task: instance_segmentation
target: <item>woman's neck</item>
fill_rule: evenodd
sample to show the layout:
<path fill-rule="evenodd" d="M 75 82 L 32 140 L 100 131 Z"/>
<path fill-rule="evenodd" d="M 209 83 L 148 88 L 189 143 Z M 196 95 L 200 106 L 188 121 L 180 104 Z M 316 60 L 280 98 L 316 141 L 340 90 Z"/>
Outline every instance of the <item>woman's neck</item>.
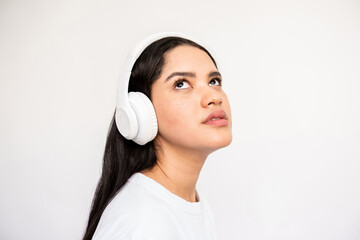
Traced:
<path fill-rule="evenodd" d="M 196 202 L 196 184 L 201 170 L 204 164 L 208 154 L 201 153 L 198 151 L 190 149 L 185 149 L 162 143 L 161 148 L 157 150 L 157 163 L 153 168 L 142 171 L 143 174 L 153 179 L 170 191 L 176 195 L 190 202 Z"/>

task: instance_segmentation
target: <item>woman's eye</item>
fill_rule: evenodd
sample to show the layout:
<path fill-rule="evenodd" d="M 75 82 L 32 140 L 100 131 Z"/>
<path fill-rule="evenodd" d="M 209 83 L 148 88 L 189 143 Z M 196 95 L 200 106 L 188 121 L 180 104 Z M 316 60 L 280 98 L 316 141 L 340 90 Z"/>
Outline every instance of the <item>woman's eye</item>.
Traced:
<path fill-rule="evenodd" d="M 179 80 L 175 82 L 175 89 L 185 89 L 190 87 L 189 83 L 185 80 Z"/>
<path fill-rule="evenodd" d="M 221 86 L 221 79 L 217 78 L 213 78 L 215 79 L 211 79 L 211 82 L 210 80 L 209 85 L 217 86 Z"/>

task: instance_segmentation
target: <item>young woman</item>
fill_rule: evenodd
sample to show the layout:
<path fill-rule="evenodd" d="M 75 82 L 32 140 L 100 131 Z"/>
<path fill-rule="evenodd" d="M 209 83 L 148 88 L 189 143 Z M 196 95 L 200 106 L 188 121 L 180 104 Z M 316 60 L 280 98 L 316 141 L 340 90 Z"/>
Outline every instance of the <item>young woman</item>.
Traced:
<path fill-rule="evenodd" d="M 142 92 L 149 98 L 155 111 L 158 130 L 155 129 L 155 138 L 149 142 L 138 144 L 123 137 L 118 128 L 122 123 L 113 119 L 108 135 L 104 154 L 102 175 L 97 186 L 84 239 L 106 240 L 115 239 L 137 239 L 166 240 L 183 239 L 190 240 L 215 239 L 214 224 L 209 207 L 196 191 L 196 184 L 201 170 L 208 155 L 218 149 L 229 145 L 232 139 L 231 126 L 232 126 L 230 105 L 226 95 L 222 89 L 222 79 L 214 60 L 206 49 L 194 42 L 174 34 L 169 34 L 152 42 L 143 50 L 132 67 L 128 90 L 132 92 Z"/>

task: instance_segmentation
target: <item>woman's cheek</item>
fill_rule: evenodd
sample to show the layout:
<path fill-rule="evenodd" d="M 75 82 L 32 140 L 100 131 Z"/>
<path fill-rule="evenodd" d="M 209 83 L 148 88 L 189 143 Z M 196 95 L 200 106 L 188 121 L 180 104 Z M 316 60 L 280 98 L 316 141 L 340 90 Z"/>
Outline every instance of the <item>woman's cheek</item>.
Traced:
<path fill-rule="evenodd" d="M 167 128 L 172 127 L 182 127 L 189 120 L 189 116 L 187 116 L 189 113 L 190 109 L 184 101 L 179 99 L 174 99 L 170 100 L 165 100 L 158 104 L 155 108 L 156 113 L 158 118 L 159 130 L 163 130 L 161 129 L 167 130 Z"/>

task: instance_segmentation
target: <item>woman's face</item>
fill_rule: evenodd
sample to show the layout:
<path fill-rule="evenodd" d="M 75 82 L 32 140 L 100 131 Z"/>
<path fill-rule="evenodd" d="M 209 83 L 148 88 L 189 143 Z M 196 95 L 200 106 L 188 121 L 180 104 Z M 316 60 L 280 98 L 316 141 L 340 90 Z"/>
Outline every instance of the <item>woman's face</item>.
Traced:
<path fill-rule="evenodd" d="M 153 83 L 152 88 L 152 100 L 157 116 L 159 131 L 155 141 L 159 141 L 177 147 L 188 149 L 204 151 L 209 153 L 230 144 L 232 139 L 231 126 L 232 126 L 230 105 L 227 97 L 221 86 L 221 76 L 211 59 L 205 52 L 195 47 L 184 45 L 177 47 L 166 53 L 165 58 L 165 63 L 160 78 Z"/>

